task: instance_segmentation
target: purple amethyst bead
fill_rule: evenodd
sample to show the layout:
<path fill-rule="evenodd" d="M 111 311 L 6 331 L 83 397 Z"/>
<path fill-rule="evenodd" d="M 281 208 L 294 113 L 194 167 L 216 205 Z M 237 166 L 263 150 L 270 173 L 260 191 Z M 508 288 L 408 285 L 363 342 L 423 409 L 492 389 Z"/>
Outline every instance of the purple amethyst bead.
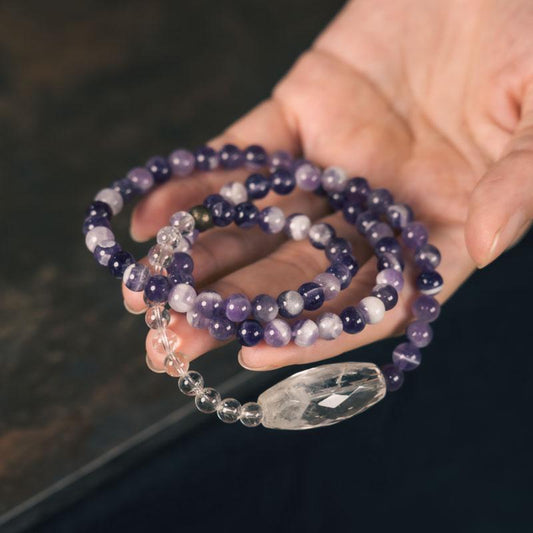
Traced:
<path fill-rule="evenodd" d="M 82 233 L 85 235 L 90 231 L 95 228 L 101 226 L 108 228 L 112 227 L 110 226 L 109 218 L 97 215 L 92 216 L 88 216 L 84 221 L 82 227 Z"/>
<path fill-rule="evenodd" d="M 209 321 L 208 330 L 210 335 L 217 340 L 221 341 L 225 341 L 231 338 L 235 335 L 236 331 L 236 326 L 234 322 L 223 316 L 217 316 Z"/>
<path fill-rule="evenodd" d="M 259 214 L 258 219 L 258 223 L 261 229 L 265 232 L 270 234 L 274 234 L 279 233 L 283 230 L 285 226 L 286 220 L 285 216 L 283 212 L 280 208 L 276 206 L 264 208 Z"/>
<path fill-rule="evenodd" d="M 134 263 L 127 267 L 124 273 L 123 277 L 123 281 L 126 287 L 130 290 L 137 292 L 142 292 L 145 288 L 148 281 L 150 277 L 150 271 L 148 267 L 142 264 L 138 263 Z"/>
<path fill-rule="evenodd" d="M 268 163 L 270 172 L 272 172 L 277 168 L 284 168 L 288 170 L 291 168 L 292 163 L 293 159 L 291 155 L 287 152 L 282 150 L 277 151 L 273 152 L 269 159 Z"/>
<path fill-rule="evenodd" d="M 94 256 L 98 263 L 104 266 L 108 266 L 111 257 L 121 250 L 120 245 L 114 241 L 110 240 L 111 241 L 104 241 L 99 244 L 97 244 L 93 253 Z"/>
<path fill-rule="evenodd" d="M 195 328 L 202 329 L 207 329 L 211 321 L 210 319 L 206 317 L 197 309 L 194 308 L 187 312 L 186 317 L 188 324 Z"/>
<path fill-rule="evenodd" d="M 378 256 L 377 265 L 377 270 L 380 271 L 386 269 L 392 269 L 402 273 L 405 265 L 403 259 L 401 255 L 395 255 L 391 253 L 383 253 Z"/>
<path fill-rule="evenodd" d="M 343 325 L 343 330 L 347 333 L 352 334 L 356 334 L 363 330 L 365 326 L 365 321 L 363 316 L 360 310 L 353 306 L 349 306 L 344 309 L 339 315 Z"/>
<path fill-rule="evenodd" d="M 292 336 L 295 344 L 299 346 L 304 347 L 310 346 L 317 341 L 319 336 L 319 332 L 317 324 L 313 320 L 307 319 L 302 319 L 293 324 L 292 329 Z"/>
<path fill-rule="evenodd" d="M 398 300 L 398 294 L 395 288 L 390 285 L 380 284 L 374 287 L 372 291 L 372 295 L 376 297 L 383 302 L 386 311 L 392 309 L 397 304 Z"/>
<path fill-rule="evenodd" d="M 409 371 L 413 370 L 419 366 L 421 362 L 421 352 L 415 345 L 410 342 L 403 342 L 395 347 L 393 351 L 393 359 L 394 365 L 403 371 Z"/>
<path fill-rule="evenodd" d="M 278 306 L 280 315 L 286 318 L 293 318 L 299 315 L 303 311 L 304 307 L 304 300 L 302 296 L 299 292 L 292 290 L 288 290 L 280 293 L 277 299 Z"/>
<path fill-rule="evenodd" d="M 433 295 L 437 294 L 442 290 L 443 284 L 443 278 L 438 272 L 434 271 L 428 271 L 420 273 L 416 280 L 416 286 L 421 293 L 428 295 Z"/>
<path fill-rule="evenodd" d="M 149 278 L 144 290 L 145 297 L 149 301 L 159 303 L 166 302 L 171 288 L 169 281 L 166 276 L 161 275 L 157 274 L 159 275 L 154 275 Z"/>
<path fill-rule="evenodd" d="M 271 183 L 271 187 L 273 191 L 280 195 L 286 195 L 290 193 L 294 190 L 296 183 L 294 176 L 290 171 L 282 168 L 278 168 L 270 175 Z"/>
<path fill-rule="evenodd" d="M 335 262 L 339 262 L 343 264 L 348 267 L 348 269 L 352 277 L 356 275 L 359 269 L 359 266 L 357 262 L 354 257 L 350 254 L 344 254 L 339 257 Z"/>
<path fill-rule="evenodd" d="M 331 266 L 327 268 L 326 272 L 334 274 L 338 278 L 341 283 L 341 290 L 345 289 L 351 284 L 352 276 L 348 267 L 342 263 L 336 260 Z"/>
<path fill-rule="evenodd" d="M 389 285 L 395 288 L 398 292 L 402 290 L 404 285 L 404 280 L 402 272 L 392 269 L 384 269 L 379 272 L 376 278 L 376 283 Z"/>
<path fill-rule="evenodd" d="M 400 204 L 396 203 L 398 204 L 393 204 L 388 207 L 386 215 L 389 222 L 392 227 L 398 229 L 403 228 L 409 223 L 413 221 L 413 213 L 411 209 L 408 205 L 404 204 Z"/>
<path fill-rule="evenodd" d="M 316 283 L 312 282 L 308 282 L 303 284 L 298 288 L 298 292 L 302 297 L 304 301 L 304 309 L 309 310 L 315 310 L 319 308 L 323 305 L 325 298 L 324 294 L 324 290 L 321 286 Z"/>
<path fill-rule="evenodd" d="M 290 341 L 292 336 L 292 331 L 290 325 L 285 320 L 277 318 L 273 320 L 265 325 L 264 330 L 264 339 L 267 344 L 274 347 L 279 347 L 287 345 Z"/>
<path fill-rule="evenodd" d="M 313 191 L 317 189 L 320 185 L 321 181 L 321 176 L 320 169 L 311 163 L 308 162 L 301 164 L 295 169 L 294 174 L 298 187 L 303 190 L 308 191 Z"/>
<path fill-rule="evenodd" d="M 240 322 L 246 319 L 250 315 L 252 307 L 250 302 L 248 298 L 243 294 L 234 294 L 229 296 L 226 300 L 224 305 L 225 309 L 225 314 L 228 319 L 234 322 Z"/>
<path fill-rule="evenodd" d="M 219 160 L 222 167 L 226 169 L 235 169 L 240 167 L 244 162 L 244 156 L 241 150 L 236 146 L 232 144 L 225 144 L 219 152 Z"/>
<path fill-rule="evenodd" d="M 183 149 L 178 149 L 169 154 L 168 160 L 171 170 L 172 174 L 179 175 L 177 176 L 184 177 L 190 175 L 194 171 L 195 165 L 195 157 L 191 151 Z"/>
<path fill-rule="evenodd" d="M 355 226 L 361 235 L 366 236 L 371 227 L 379 221 L 379 216 L 376 212 L 372 211 L 364 211 L 357 217 Z"/>
<path fill-rule="evenodd" d="M 90 203 L 86 211 L 86 217 L 90 217 L 99 216 L 105 218 L 112 219 L 112 211 L 110 207 L 107 203 L 97 200 Z"/>
<path fill-rule="evenodd" d="M 433 331 L 429 323 L 422 321 L 417 320 L 411 323 L 407 326 L 406 335 L 409 341 L 418 348 L 422 348 L 428 346 L 431 342 L 433 338 Z"/>
<path fill-rule="evenodd" d="M 170 264 L 167 268 L 167 272 L 178 272 L 183 273 L 192 274 L 194 267 L 194 262 L 192 257 L 188 254 L 184 252 L 177 252 L 173 254 L 173 258 Z"/>
<path fill-rule="evenodd" d="M 221 196 L 217 194 L 213 195 L 210 195 L 203 204 L 209 209 L 212 219 L 214 225 L 218 227 L 224 227 L 232 223 L 235 219 L 235 207 Z M 210 205 L 205 205 L 207 201 Z"/>
<path fill-rule="evenodd" d="M 362 208 L 358 204 L 354 203 L 347 203 L 345 202 L 342 209 L 344 219 L 349 223 L 355 225 L 357 218 L 362 212 Z"/>
<path fill-rule="evenodd" d="M 372 209 L 380 213 L 385 213 L 389 207 L 394 201 L 391 193 L 386 189 L 383 188 L 379 189 L 379 188 L 370 191 L 367 198 L 367 205 L 369 209 Z"/>
<path fill-rule="evenodd" d="M 327 194 L 328 201 L 331 207 L 336 211 L 338 211 L 342 209 L 344 205 L 345 201 L 345 197 L 343 192 L 332 192 Z"/>
<path fill-rule="evenodd" d="M 345 255 L 352 255 L 352 247 L 350 243 L 344 238 L 337 237 L 330 240 L 325 249 L 326 255 L 329 260 L 333 262 L 337 260 L 341 257 Z"/>
<path fill-rule="evenodd" d="M 397 256 L 401 254 L 401 247 L 397 240 L 393 237 L 383 237 L 377 242 L 375 246 L 375 250 L 376 254 L 392 253 L 392 254 Z"/>
<path fill-rule="evenodd" d="M 267 153 L 263 147 L 259 145 L 250 145 L 245 149 L 243 154 L 245 163 L 247 167 L 252 168 L 259 168 L 267 165 L 268 159 Z"/>
<path fill-rule="evenodd" d="M 439 266 L 441 259 L 441 255 L 439 250 L 434 246 L 427 243 L 418 248 L 414 256 L 415 262 L 419 268 L 426 271 L 433 270 Z"/>
<path fill-rule="evenodd" d="M 148 192 L 154 185 L 154 177 L 150 171 L 146 168 L 142 167 L 137 167 L 132 169 L 127 173 L 126 177 L 130 182 L 135 192 L 139 194 L 144 194 Z"/>
<path fill-rule="evenodd" d="M 346 201 L 356 203 L 360 205 L 365 205 L 370 191 L 370 187 L 366 179 L 361 177 L 355 177 L 348 180 L 345 190 L 345 195 Z"/>
<path fill-rule="evenodd" d="M 309 230 L 308 236 L 311 243 L 315 248 L 320 249 L 325 249 L 331 240 L 336 237 L 336 233 L 334 228 L 330 224 L 326 223 L 318 223 L 311 226 Z"/>
<path fill-rule="evenodd" d="M 108 267 L 111 273 L 115 278 L 122 279 L 124 272 L 129 265 L 135 263 L 133 256 L 129 253 L 125 251 L 121 250 L 113 255 L 110 259 L 108 263 Z"/>
<path fill-rule="evenodd" d="M 419 320 L 428 322 L 432 322 L 437 319 L 440 314 L 440 309 L 441 307 L 437 300 L 431 296 L 427 295 L 421 295 L 414 301 L 411 307 L 412 312 L 415 317 Z"/>
<path fill-rule="evenodd" d="M 171 170 L 169 165 L 167 159 L 162 156 L 157 155 L 150 158 L 146 163 L 146 168 L 150 171 L 154 178 L 155 182 L 160 183 L 166 182 L 171 176 Z"/>
<path fill-rule="evenodd" d="M 258 344 L 262 340 L 264 336 L 264 332 L 263 328 L 260 323 L 255 320 L 244 320 L 237 328 L 237 338 L 241 345 L 250 347 Z"/>
<path fill-rule="evenodd" d="M 393 364 L 388 364 L 381 367 L 381 370 L 385 380 L 387 391 L 394 392 L 400 389 L 403 384 L 404 380 L 404 375 L 402 370 Z"/>
<path fill-rule="evenodd" d="M 214 291 L 203 291 L 198 294 L 194 304 L 194 308 L 200 312 L 205 318 L 213 318 L 222 307 L 223 302 L 222 298 L 219 294 Z"/>
<path fill-rule="evenodd" d="M 270 180 L 263 175 L 258 173 L 249 175 L 245 182 L 245 186 L 248 192 L 248 198 L 253 199 L 260 199 L 265 197 L 268 193 L 270 189 Z"/>
<path fill-rule="evenodd" d="M 186 284 L 194 287 L 195 283 L 194 276 L 193 278 L 192 274 L 178 271 L 168 272 L 168 279 L 171 285 Z"/>
<path fill-rule="evenodd" d="M 394 234 L 392 230 L 389 225 L 383 222 L 377 222 L 370 225 L 369 229 L 365 234 L 371 246 L 376 246 L 379 241 L 384 238 L 393 238 Z"/>
<path fill-rule="evenodd" d="M 251 202 L 243 202 L 236 205 L 235 208 L 235 218 L 234 218 L 236 225 L 244 229 L 252 228 L 258 222 L 259 214 L 258 208 Z"/>
<path fill-rule="evenodd" d="M 111 185 L 111 189 L 119 193 L 124 201 L 129 201 L 135 196 L 135 192 L 133 186 L 128 178 L 124 178 L 114 181 Z"/>
<path fill-rule="evenodd" d="M 205 145 L 196 149 L 194 153 L 195 161 L 195 166 L 197 170 L 204 171 L 210 171 L 216 169 L 218 166 L 219 161 L 218 159 L 218 155 L 214 149 L 209 146 Z"/>
<path fill-rule="evenodd" d="M 276 301 L 272 296 L 265 294 L 260 294 L 253 299 L 252 304 L 252 312 L 255 319 L 262 322 L 268 322 L 276 318 L 279 311 L 279 307 Z"/>
<path fill-rule="evenodd" d="M 416 250 L 428 242 L 428 233 L 425 227 L 422 223 L 418 222 L 409 222 L 402 231 L 402 238 L 405 244 L 408 248 Z"/>

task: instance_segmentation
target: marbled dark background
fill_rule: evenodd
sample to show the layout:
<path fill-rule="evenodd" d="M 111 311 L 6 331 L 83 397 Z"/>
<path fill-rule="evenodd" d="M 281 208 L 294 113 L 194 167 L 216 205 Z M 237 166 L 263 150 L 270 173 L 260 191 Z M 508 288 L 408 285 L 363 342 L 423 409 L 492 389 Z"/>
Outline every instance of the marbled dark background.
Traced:
<path fill-rule="evenodd" d="M 446 307 L 437 328 L 435 345 L 425 351 L 425 363 L 399 394 L 354 420 L 327 430 L 293 434 L 224 426 L 190 411 L 176 391 L 174 382 L 145 371 L 142 319 L 124 313 L 116 284 L 93 264 L 85 251 L 79 227 L 82 211 L 95 190 L 154 153 L 167 153 L 178 145 L 195 145 L 215 134 L 261 99 L 341 5 L 341 1 L 212 1 L 50 2 L 5 0 L 0 5 L 0 213 L 4 244 L 0 262 L 0 512 L 7 512 L 68 476 L 71 481 L 22 506 L 6 531 L 41 522 L 43 531 L 209 530 L 216 525 L 223 531 L 268 530 L 317 532 L 370 527 L 377 531 L 408 525 L 418 531 L 531 532 L 531 397 L 530 274 L 533 258 L 531 234 L 495 264 L 474 276 Z M 267 377 L 240 372 L 231 353 L 221 352 L 199 362 L 213 381 L 251 395 Z M 382 362 L 389 356 L 391 340 L 359 351 L 354 357 Z M 73 506 L 45 522 L 47 516 L 68 504 Z M 127 237 L 127 217 L 122 217 L 121 237 Z M 97 459 L 85 472 L 79 469 Z"/>

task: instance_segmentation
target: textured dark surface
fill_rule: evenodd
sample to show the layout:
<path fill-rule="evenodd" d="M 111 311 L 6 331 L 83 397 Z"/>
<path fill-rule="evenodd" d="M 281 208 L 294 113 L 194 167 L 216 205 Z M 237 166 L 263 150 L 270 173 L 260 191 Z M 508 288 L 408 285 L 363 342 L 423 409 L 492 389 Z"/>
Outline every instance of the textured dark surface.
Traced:
<path fill-rule="evenodd" d="M 342 2 L 321 1 L 257 2 L 246 0 L 231 2 L 42 2 L 5 1 L 0 4 L 0 138 L 1 227 L 5 238 L 0 264 L 0 424 L 0 511 L 6 511 L 115 447 L 188 401 L 177 394 L 174 382 L 145 370 L 143 343 L 145 329 L 142 318 L 125 314 L 116 282 L 99 269 L 84 249 L 80 228 L 83 209 L 96 190 L 154 153 L 165 153 L 182 144 L 193 146 L 212 136 L 262 98 Z M 149 458 L 138 456 L 139 464 L 42 526 L 42 532 L 206 530 L 211 525 L 222 531 L 354 531 L 361 525 L 384 531 L 403 524 L 425 531 L 531 532 L 531 378 L 531 272 L 533 238 L 531 233 L 520 245 L 468 282 L 446 307 L 436 329 L 436 342 L 424 352 L 424 363 L 399 392 L 355 420 L 321 431 L 289 433 L 224 426 L 216 421 L 195 429 L 201 416 L 184 414 L 184 434 Z M 226 381 L 238 368 L 229 352 L 211 356 L 198 363 L 213 384 Z M 351 357 L 382 362 L 389 358 L 394 341 L 384 341 Z M 121 238 L 126 239 L 127 215 L 120 218 Z M 84 495 L 70 489 L 70 500 Z"/>

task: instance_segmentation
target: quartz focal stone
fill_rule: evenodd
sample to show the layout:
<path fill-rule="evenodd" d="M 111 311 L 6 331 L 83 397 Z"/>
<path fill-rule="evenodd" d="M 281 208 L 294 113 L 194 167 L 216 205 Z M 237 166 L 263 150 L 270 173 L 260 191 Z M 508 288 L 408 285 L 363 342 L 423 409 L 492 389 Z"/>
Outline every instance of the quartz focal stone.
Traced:
<path fill-rule="evenodd" d="M 386 392 L 385 380 L 379 368 L 372 363 L 346 362 L 320 366 L 299 372 L 280 382 L 267 390 L 257 399 L 263 411 L 263 424 L 266 428 L 293 430 L 307 429 L 331 425 L 351 417 L 367 409 L 382 399 Z"/>

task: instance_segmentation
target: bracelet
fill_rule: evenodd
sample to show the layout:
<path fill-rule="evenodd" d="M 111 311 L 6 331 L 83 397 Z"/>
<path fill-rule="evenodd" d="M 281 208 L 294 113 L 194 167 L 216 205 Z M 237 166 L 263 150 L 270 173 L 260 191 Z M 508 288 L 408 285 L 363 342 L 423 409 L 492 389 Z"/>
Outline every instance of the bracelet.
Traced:
<path fill-rule="evenodd" d="M 146 324 L 155 331 L 152 347 L 166 369 L 161 371 L 147 356 L 148 367 L 178 378 L 178 388 L 186 395 L 194 396 L 197 408 L 204 413 L 215 412 L 224 423 L 240 421 L 247 427 L 262 426 L 280 429 L 304 429 L 334 424 L 365 410 L 383 398 L 386 392 L 398 390 L 403 383 L 404 372 L 415 369 L 421 362 L 420 348 L 429 345 L 433 336 L 430 324 L 440 314 L 440 306 L 433 296 L 441 290 L 444 281 L 436 269 L 441 260 L 439 250 L 429 243 L 427 229 L 419 222 L 413 221 L 413 212 L 407 205 L 396 203 L 387 189 L 371 189 L 364 178 L 348 178 L 342 169 L 333 166 L 323 170 L 306 160 L 293 160 L 287 152 L 278 151 L 268 156 L 262 147 L 254 144 L 243 150 L 228 144 L 218 152 L 208 146 L 199 147 L 194 153 L 183 149 L 172 152 L 168 158 L 156 156 L 97 194 L 88 209 L 82 228 L 87 246 L 99 263 L 106 267 L 132 291 L 143 292 L 148 309 L 145 315 Z M 393 351 L 393 362 L 379 368 L 371 363 L 333 363 L 298 372 L 267 390 L 256 401 L 242 405 L 234 398 L 222 399 L 216 390 L 205 386 L 202 375 L 189 369 L 187 358 L 177 350 L 178 336 L 168 329 L 170 314 L 167 307 L 185 314 L 191 327 L 204 328 L 217 340 L 228 340 L 235 336 L 243 346 L 254 346 L 263 340 L 273 347 L 286 346 L 292 339 L 298 346 L 309 346 L 318 339 L 333 340 L 342 333 L 357 334 L 368 325 L 380 322 L 386 311 L 393 308 L 404 285 L 402 247 L 395 237 L 395 231 L 400 233 L 403 245 L 414 252 L 414 262 L 421 269 L 415 284 L 420 293 L 411 306 L 415 320 L 406 327 L 407 342 L 400 343 Z M 276 298 L 262 293 L 251 300 L 242 294 L 234 294 L 224 299 L 217 292 L 208 290 L 196 294 L 193 272 L 195 263 L 189 254 L 200 233 L 214 227 L 224 227 L 232 223 L 245 230 L 257 225 L 266 233 L 284 232 L 295 240 L 309 239 L 312 246 L 324 251 L 331 263 L 325 271 L 295 290 L 285 290 Z M 124 203 L 175 176 L 188 176 L 195 170 L 235 169 L 243 166 L 253 170 L 244 183 L 229 182 L 216 194 L 209 195 L 202 204 L 173 214 L 168 225 L 159 230 L 156 243 L 148 253 L 149 267 L 139 263 L 117 243 L 110 227 L 110 219 L 121 211 Z M 253 201 L 264 197 L 271 192 L 288 195 L 297 187 L 326 197 L 334 211 L 341 210 L 345 219 L 367 239 L 377 257 L 376 285 L 371 294 L 338 314 L 327 312 L 315 319 L 301 318 L 291 325 L 286 319 L 298 317 L 304 310 L 313 311 L 347 287 L 359 269 L 349 242 L 337 236 L 333 227 L 325 223 L 312 224 L 307 215 L 296 213 L 286 216 L 280 208 L 273 206 L 259 211 Z M 268 168 L 268 176 L 258 171 Z"/>

